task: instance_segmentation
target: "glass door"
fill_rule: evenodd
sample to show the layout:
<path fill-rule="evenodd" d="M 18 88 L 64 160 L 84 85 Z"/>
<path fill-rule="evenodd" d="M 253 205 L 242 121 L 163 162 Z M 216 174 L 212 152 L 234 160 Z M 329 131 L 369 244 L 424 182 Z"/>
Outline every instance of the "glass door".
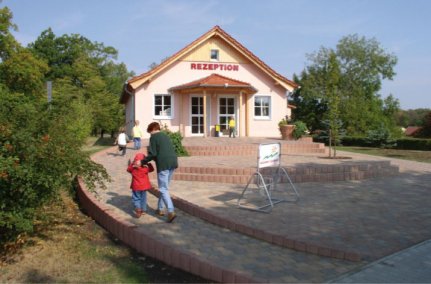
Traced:
<path fill-rule="evenodd" d="M 219 100 L 219 119 L 220 129 L 223 134 L 226 135 L 228 134 L 228 130 L 229 120 L 230 116 L 235 118 L 235 98 L 231 97 L 220 97 Z"/>
<path fill-rule="evenodd" d="M 204 109 L 203 102 L 203 97 L 191 97 L 191 130 L 192 134 L 203 134 L 204 132 L 204 126 L 203 107 Z"/>

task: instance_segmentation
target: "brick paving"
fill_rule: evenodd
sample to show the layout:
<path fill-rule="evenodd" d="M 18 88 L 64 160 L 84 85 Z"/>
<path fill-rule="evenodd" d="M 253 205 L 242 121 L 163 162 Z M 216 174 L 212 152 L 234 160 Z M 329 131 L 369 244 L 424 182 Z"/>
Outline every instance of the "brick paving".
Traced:
<path fill-rule="evenodd" d="M 125 170 L 129 158 L 133 157 L 135 151 L 129 149 L 126 157 L 117 156 L 115 149 L 111 149 L 95 156 L 95 160 L 105 166 L 113 179 L 105 191 L 98 190 L 98 198 L 119 215 L 154 236 L 186 251 L 191 254 L 215 263 L 220 267 L 240 272 L 253 278 L 271 282 L 322 282 L 329 281 L 389 254 L 396 252 L 431 238 L 431 210 L 430 205 L 431 164 L 420 163 L 391 159 L 391 162 L 399 167 L 401 173 L 394 177 L 330 183 L 306 183 L 296 184 L 301 197 L 298 203 L 283 203 L 276 205 L 269 215 L 236 208 L 236 202 L 245 185 L 223 184 L 203 182 L 172 181 L 171 194 L 181 199 L 198 205 L 216 216 L 234 221 L 264 232 L 285 236 L 289 239 L 325 247 L 355 252 L 362 256 L 362 261 L 356 262 L 319 256 L 282 247 L 224 228 L 206 222 L 199 218 L 178 210 L 178 217 L 173 224 L 166 224 L 165 220 L 154 216 L 152 211 L 139 220 L 133 218 L 130 197 L 130 177 Z M 191 164 L 195 166 L 215 164 L 219 167 L 237 165 L 255 165 L 256 157 L 226 157 L 222 159 L 211 157 L 186 157 L 180 159 L 180 165 Z M 343 161 L 331 161 L 304 154 L 286 156 L 289 166 L 298 163 L 343 163 Z M 352 156 L 354 161 L 382 161 L 387 159 L 349 153 L 341 153 L 347 156 Z M 150 208 L 155 209 L 156 199 L 150 195 L 149 202 Z M 198 142 L 198 138 L 183 142 L 191 144 Z M 231 139 L 232 143 L 243 143 L 238 139 Z M 218 143 L 216 139 L 207 142 Z M 256 143 L 262 143 L 262 140 L 256 139 Z"/>

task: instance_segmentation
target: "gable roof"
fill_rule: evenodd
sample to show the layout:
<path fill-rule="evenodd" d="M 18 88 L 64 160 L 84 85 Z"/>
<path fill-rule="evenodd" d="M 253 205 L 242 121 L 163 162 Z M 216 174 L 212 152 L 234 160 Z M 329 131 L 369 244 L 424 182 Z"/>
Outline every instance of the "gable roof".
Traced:
<path fill-rule="evenodd" d="M 412 126 L 408 126 L 404 132 L 405 135 L 408 136 L 414 136 L 419 131 L 423 128 L 422 127 Z"/>
<path fill-rule="evenodd" d="M 217 74 L 211 74 L 211 75 L 191 82 L 181 85 L 170 88 L 169 91 L 179 91 L 188 89 L 203 88 L 239 88 L 244 89 L 251 93 L 258 92 L 251 84 L 230 78 Z"/>
<path fill-rule="evenodd" d="M 156 67 L 149 71 L 140 75 L 133 77 L 127 81 L 127 86 L 128 90 L 134 90 L 151 79 L 159 73 L 163 71 L 180 58 L 197 46 L 208 39 L 217 36 L 222 39 L 244 56 L 263 71 L 273 78 L 278 83 L 288 90 L 288 87 L 293 88 L 297 88 L 299 85 L 276 72 L 264 62 L 218 26 L 216 26 L 170 57 Z"/>

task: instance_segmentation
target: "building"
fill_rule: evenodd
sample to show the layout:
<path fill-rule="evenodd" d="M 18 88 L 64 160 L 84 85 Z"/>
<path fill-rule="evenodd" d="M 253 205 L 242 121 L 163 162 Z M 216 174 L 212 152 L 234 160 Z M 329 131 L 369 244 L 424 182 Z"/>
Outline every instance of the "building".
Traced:
<path fill-rule="evenodd" d="M 290 118 L 290 106 L 286 98 L 298 85 L 276 72 L 236 40 L 219 27 L 215 27 L 167 59 L 152 70 L 127 80 L 120 102 L 126 105 L 126 127 L 130 133 L 134 120 L 139 120 L 144 128 L 150 122 L 157 121 L 166 126 L 172 131 L 180 131 L 184 137 L 198 136 L 203 137 L 216 136 L 216 125 L 219 125 L 222 133 L 226 133 L 229 118 L 234 117 L 236 121 L 237 135 L 241 137 L 279 137 L 278 122 L 288 114 Z"/>

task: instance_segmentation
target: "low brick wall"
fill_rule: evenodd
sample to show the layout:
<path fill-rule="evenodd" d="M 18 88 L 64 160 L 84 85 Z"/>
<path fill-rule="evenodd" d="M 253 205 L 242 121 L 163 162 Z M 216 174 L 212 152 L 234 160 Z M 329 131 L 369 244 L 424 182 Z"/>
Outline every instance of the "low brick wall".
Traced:
<path fill-rule="evenodd" d="M 99 223 L 104 228 L 123 242 L 137 251 L 145 255 L 159 260 L 171 266 L 215 282 L 232 283 L 263 283 L 268 281 L 257 279 L 248 275 L 220 267 L 214 263 L 212 263 L 203 258 L 182 250 L 171 244 L 155 238 L 146 232 L 145 227 L 140 227 L 126 220 L 120 215 L 117 214 L 105 204 L 99 202 L 93 194 L 89 192 L 81 178 L 78 178 L 79 187 L 77 193 L 80 204 L 87 214 Z"/>
<path fill-rule="evenodd" d="M 218 226 L 261 240 L 265 241 L 272 244 L 302 252 L 310 253 L 321 256 L 357 262 L 361 261 L 362 257 L 358 253 L 341 250 L 334 248 L 320 246 L 312 243 L 291 239 L 285 236 L 275 234 L 258 229 L 221 217 L 202 207 L 175 196 L 171 195 L 171 197 L 174 203 L 175 207 L 191 215 Z M 151 193 L 158 197 L 160 192 L 156 189 L 152 189 Z"/>

